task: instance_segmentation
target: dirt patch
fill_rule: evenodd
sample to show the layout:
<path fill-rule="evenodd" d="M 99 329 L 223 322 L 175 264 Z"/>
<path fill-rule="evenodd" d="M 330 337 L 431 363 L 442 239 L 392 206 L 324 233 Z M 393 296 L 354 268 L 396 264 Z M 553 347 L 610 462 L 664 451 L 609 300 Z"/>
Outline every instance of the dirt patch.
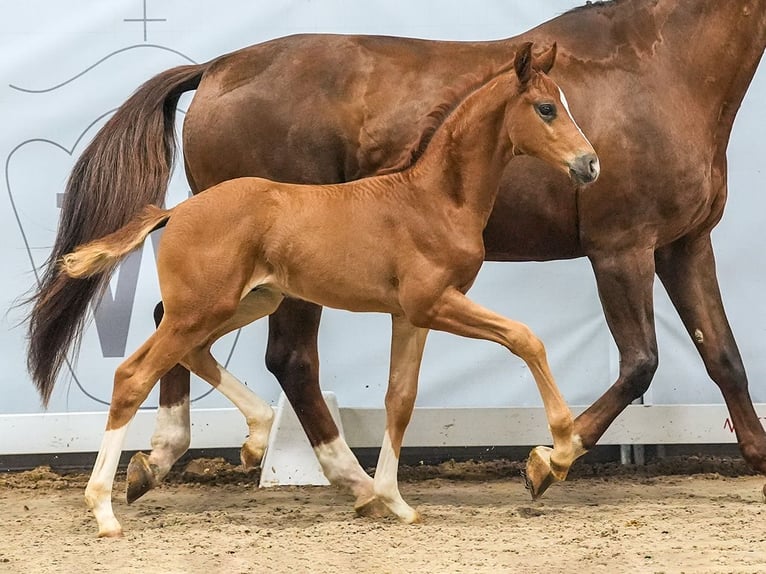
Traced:
<path fill-rule="evenodd" d="M 446 463 L 436 466 L 418 466 L 402 468 L 401 492 L 423 515 L 425 523 L 408 527 L 390 519 L 355 518 L 350 497 L 330 487 L 302 487 L 256 488 L 258 473 L 247 473 L 221 459 L 198 459 L 171 475 L 167 483 L 130 506 L 124 503 L 124 475 L 118 476 L 114 506 L 127 534 L 120 540 L 96 540 L 95 522 L 81 499 L 88 474 L 54 472 L 47 468 L 0 475 L 0 572 L 56 573 L 61 572 L 238 573 L 265 571 L 276 573 L 542 572 L 578 569 L 583 572 L 766 573 L 766 510 L 762 495 L 763 477 L 729 475 L 742 463 L 710 459 L 666 461 L 638 469 L 616 465 L 578 465 L 570 481 L 552 487 L 541 501 L 531 502 L 519 474 L 521 464 L 507 461 Z M 675 475 L 661 472 L 666 467 L 675 468 Z"/>

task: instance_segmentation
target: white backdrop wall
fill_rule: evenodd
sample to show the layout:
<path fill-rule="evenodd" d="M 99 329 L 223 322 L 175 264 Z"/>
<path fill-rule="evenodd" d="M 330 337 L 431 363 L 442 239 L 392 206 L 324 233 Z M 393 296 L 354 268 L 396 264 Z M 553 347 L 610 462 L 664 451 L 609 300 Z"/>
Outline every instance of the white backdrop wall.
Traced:
<path fill-rule="evenodd" d="M 59 195 L 76 158 L 109 116 L 139 84 L 164 69 L 189 62 L 200 62 L 247 45 L 296 32 L 368 33 L 465 40 L 495 39 L 514 35 L 581 3 L 577 0 L 529 2 L 522 0 L 441 1 L 369 0 L 282 0 L 278 1 L 128 0 L 101 2 L 94 0 L 0 2 L 0 156 L 3 160 L 5 193 L 0 201 L 0 255 L 4 265 L 0 294 L 0 436 L 6 435 L 12 415 L 41 413 L 38 397 L 25 370 L 25 335 L 22 311 L 11 307 L 35 281 L 32 269 L 46 258 L 55 233 Z M 502 313 L 530 324 L 546 343 L 552 367 L 568 403 L 587 405 L 615 380 L 618 357 L 603 319 L 590 268 L 586 260 L 564 262 L 484 265 L 471 297 Z M 759 70 L 737 119 L 729 150 L 730 196 L 726 214 L 714 235 L 723 298 L 749 373 L 755 402 L 766 402 L 766 359 L 764 355 L 766 264 L 762 235 L 766 186 L 763 103 L 766 99 L 766 72 Z M 152 332 L 152 309 L 159 299 L 151 241 L 112 281 L 110 310 L 87 330 L 79 359 L 60 377 L 48 411 L 67 413 L 106 410 L 114 367 Z M 475 407 L 536 406 L 541 403 L 532 380 L 522 362 L 490 344 L 434 333 L 427 344 L 418 407 Z M 388 367 L 389 319 L 385 316 L 325 311 L 320 334 L 322 388 L 336 392 L 341 407 L 381 408 Z M 709 378 L 661 287 L 656 287 L 656 307 L 661 365 L 646 401 L 653 404 L 721 403 L 720 394 Z M 280 388 L 263 363 L 267 330 L 265 320 L 221 341 L 215 349 L 218 358 L 258 393 L 274 404 Z M 198 379 L 193 384 L 194 409 L 230 406 Z M 189 193 L 181 171 L 174 174 L 167 203 L 175 204 Z M 190 98 L 189 94 L 179 102 L 178 128 Z M 156 392 L 144 407 L 156 407 Z"/>

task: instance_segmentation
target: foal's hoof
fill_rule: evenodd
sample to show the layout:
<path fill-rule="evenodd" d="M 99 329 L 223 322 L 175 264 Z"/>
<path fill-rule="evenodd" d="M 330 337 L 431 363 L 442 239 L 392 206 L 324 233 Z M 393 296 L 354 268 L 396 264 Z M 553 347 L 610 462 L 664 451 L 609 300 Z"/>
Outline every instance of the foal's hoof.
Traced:
<path fill-rule="evenodd" d="M 142 452 L 137 452 L 131 459 L 127 471 L 127 500 L 128 504 L 133 502 L 158 485 L 159 481 L 157 477 L 158 470 L 157 466 L 149 463 L 149 457 Z M 115 536 L 111 534 L 103 534 L 99 533 L 99 536 Z"/>
<path fill-rule="evenodd" d="M 548 447 L 536 447 L 531 452 L 528 459 L 524 475 L 525 481 L 525 487 L 530 491 L 533 501 L 538 498 L 554 483 L 564 479 L 566 476 L 566 471 L 562 471 L 554 472 L 550 458 L 552 450 Z"/>
<path fill-rule="evenodd" d="M 384 503 L 378 498 L 373 496 L 363 501 L 357 500 L 354 506 L 354 509 L 357 515 L 361 517 L 374 518 L 380 518 L 391 515 L 391 513 Z"/>
<path fill-rule="evenodd" d="M 114 539 L 123 537 L 123 532 L 121 528 L 115 530 L 99 531 L 98 538 L 110 538 Z"/>
<path fill-rule="evenodd" d="M 400 521 L 406 524 L 422 524 L 422 516 L 418 511 L 414 509 L 409 509 L 411 511 L 399 516 Z"/>
<path fill-rule="evenodd" d="M 265 447 L 253 447 L 246 443 L 241 447 L 240 456 L 241 463 L 245 471 L 247 471 L 259 467 L 265 453 Z"/>
<path fill-rule="evenodd" d="M 766 503 L 766 484 L 765 484 L 762 490 L 763 499 L 764 500 L 762 501 Z"/>

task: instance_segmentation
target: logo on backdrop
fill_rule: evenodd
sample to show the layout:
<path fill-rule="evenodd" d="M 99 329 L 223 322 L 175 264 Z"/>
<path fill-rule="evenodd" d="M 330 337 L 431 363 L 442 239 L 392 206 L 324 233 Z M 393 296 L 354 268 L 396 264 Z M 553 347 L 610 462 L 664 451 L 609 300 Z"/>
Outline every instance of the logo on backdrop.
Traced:
<path fill-rule="evenodd" d="M 40 194 L 34 205 L 23 204 L 35 195 L 28 190 L 36 185 L 42 189 L 61 189 L 64 178 L 98 126 L 116 111 L 113 109 L 94 114 L 93 119 L 71 143 L 42 137 L 24 139 L 12 149 L 5 161 L 5 178 L 11 205 L 35 279 L 38 280 L 38 269 L 49 256 L 63 196 L 63 192 L 49 193 L 50 201 L 43 199 L 43 206 L 39 203 Z M 129 255 L 121 264 L 104 296 L 92 310 L 101 359 L 121 358 L 133 351 L 128 342 L 139 283 L 143 248 Z M 146 62 L 146 51 L 165 52 L 181 60 L 178 64 L 197 63 L 192 58 L 173 48 L 148 42 L 151 27 L 166 22 L 166 18 L 148 17 L 147 0 L 142 0 L 142 17 L 133 16 L 122 18 L 124 23 L 133 27 L 140 26 L 143 42 L 116 49 L 60 82 L 40 88 L 9 83 L 11 89 L 34 97 L 74 88 L 80 83 L 86 81 L 91 73 L 108 73 L 114 58 L 135 55 L 139 62 Z M 60 178 L 52 178 L 48 175 L 23 173 L 25 177 L 19 177 L 13 163 L 22 158 L 31 166 L 46 166 L 45 170 L 33 169 L 34 172 L 48 173 L 52 165 L 63 170 Z M 75 383 L 86 396 L 102 404 L 108 404 L 107 400 L 97 397 L 95 391 L 86 390 L 82 375 L 69 359 L 66 366 Z M 48 162 L 50 153 L 58 149 L 66 154 L 68 160 L 65 164 L 58 158 Z M 238 337 L 238 332 L 226 358 L 227 365 L 232 356 Z M 177 116 L 182 117 L 186 110 L 177 109 Z M 205 393 L 194 400 L 198 400 L 211 391 L 205 388 Z M 189 195 L 186 188 L 180 199 Z M 155 247 L 158 236 L 151 237 Z M 124 70 L 113 65 L 116 73 Z M 146 73 L 146 80 L 154 73 Z"/>

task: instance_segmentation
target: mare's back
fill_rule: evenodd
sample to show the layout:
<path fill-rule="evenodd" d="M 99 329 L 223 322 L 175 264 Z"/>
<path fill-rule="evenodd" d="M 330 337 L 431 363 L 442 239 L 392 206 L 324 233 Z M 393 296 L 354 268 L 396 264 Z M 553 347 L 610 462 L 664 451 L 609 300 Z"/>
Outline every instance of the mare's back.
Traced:
<path fill-rule="evenodd" d="M 247 48 L 220 58 L 206 74 L 189 109 L 184 128 L 184 153 L 197 187 L 203 189 L 219 181 L 245 175 L 255 175 L 279 181 L 302 183 L 336 183 L 371 175 L 379 169 L 396 163 L 405 149 L 417 138 L 422 120 L 433 108 L 451 96 L 450 88 L 467 75 L 480 74 L 512 60 L 514 53 L 509 42 L 466 43 L 369 36 L 332 36 L 311 35 L 287 37 Z M 213 159 L 210 150 L 226 150 Z"/>

